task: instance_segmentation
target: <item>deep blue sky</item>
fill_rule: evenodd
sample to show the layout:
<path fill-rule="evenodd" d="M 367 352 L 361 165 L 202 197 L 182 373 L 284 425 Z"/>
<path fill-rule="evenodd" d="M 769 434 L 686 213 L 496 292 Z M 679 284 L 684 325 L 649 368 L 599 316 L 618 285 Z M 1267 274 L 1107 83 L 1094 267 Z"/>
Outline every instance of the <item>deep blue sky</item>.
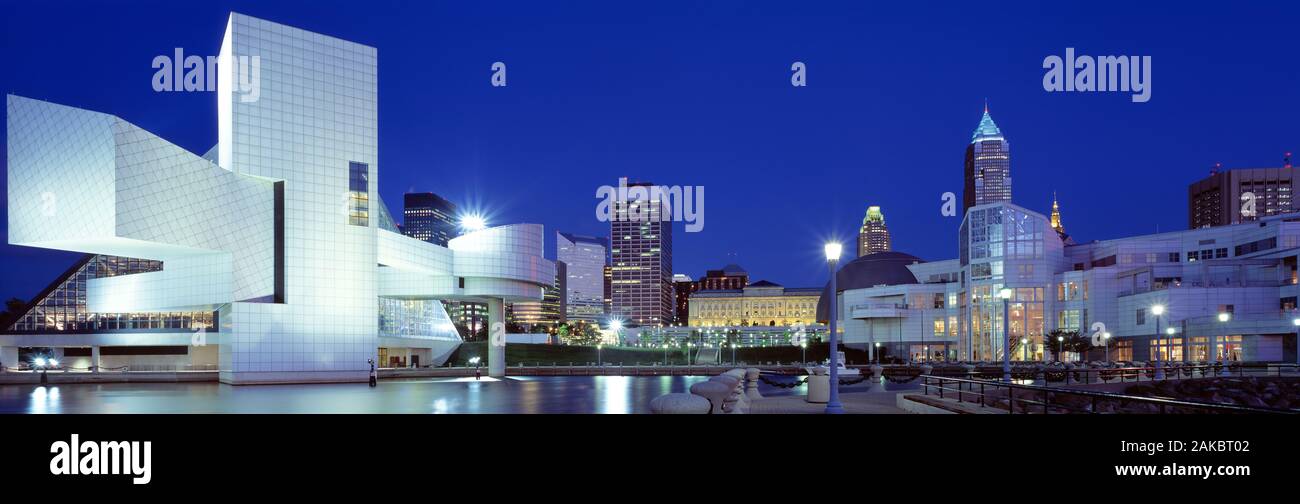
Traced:
<path fill-rule="evenodd" d="M 595 189 L 623 175 L 664 184 L 706 186 L 704 232 L 675 232 L 675 271 L 693 275 L 736 261 L 758 278 L 793 286 L 821 285 L 827 276 L 818 258 L 823 239 L 838 235 L 849 245 L 868 203 L 883 206 L 896 248 L 931 260 L 955 257 L 958 219 L 939 216 L 941 192 L 961 193 L 963 152 L 985 100 L 1012 145 L 1015 202 L 1046 213 L 1057 190 L 1069 232 L 1084 241 L 1186 227 L 1186 186 L 1219 161 L 1226 167 L 1279 166 L 1284 151 L 1300 151 L 1300 44 L 1296 39 L 1300 9 L 1294 2 L 1190 4 L 1120 3 L 882 2 L 453 2 L 2 2 L 0 90 L 115 114 L 199 154 L 216 143 L 215 98 L 211 93 L 153 93 L 151 58 L 182 46 L 189 53 L 216 54 L 228 12 L 234 10 L 379 48 L 379 178 L 382 194 L 397 214 L 405 190 L 434 191 L 462 204 L 487 207 L 492 223 L 539 222 L 548 228 L 548 248 L 556 230 L 607 236 L 608 225 L 595 221 Z M 1152 100 L 1140 105 L 1117 93 L 1048 93 L 1042 90 L 1042 59 L 1068 47 L 1088 55 L 1151 55 L 1154 63 Z M 75 254 L 1 245 L 0 296 L 30 297 L 73 262 Z M 508 63 L 508 88 L 491 88 L 488 69 L 494 60 Z M 791 88 L 788 69 L 794 60 L 808 64 L 808 88 Z"/>

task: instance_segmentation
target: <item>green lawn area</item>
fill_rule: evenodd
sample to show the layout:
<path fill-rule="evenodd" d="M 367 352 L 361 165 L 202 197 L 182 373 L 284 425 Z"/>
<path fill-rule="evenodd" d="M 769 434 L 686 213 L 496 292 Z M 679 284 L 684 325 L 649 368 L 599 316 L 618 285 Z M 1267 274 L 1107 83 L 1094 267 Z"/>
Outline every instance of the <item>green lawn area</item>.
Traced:
<path fill-rule="evenodd" d="M 597 362 L 597 348 L 593 346 L 578 346 L 535 344 L 507 344 L 506 349 L 506 362 L 508 366 L 527 365 L 583 365 Z M 600 351 L 602 363 L 632 365 L 637 363 L 648 364 L 664 362 L 664 350 L 646 349 L 635 347 L 614 347 L 606 346 Z M 736 362 L 796 362 L 802 359 L 800 347 L 782 346 L 781 347 L 739 348 L 735 351 Z M 478 356 L 482 359 L 481 365 L 486 365 L 487 343 L 481 341 L 463 343 L 448 361 L 452 366 L 467 366 L 470 358 Z M 827 359 L 827 343 L 812 343 L 806 351 L 809 362 Z M 867 352 L 849 349 L 845 351 L 848 364 L 864 364 L 868 362 Z M 687 363 L 683 350 L 669 348 L 668 353 L 668 364 L 683 365 Z M 732 359 L 731 349 L 722 349 L 721 356 L 723 363 L 730 363 Z"/>

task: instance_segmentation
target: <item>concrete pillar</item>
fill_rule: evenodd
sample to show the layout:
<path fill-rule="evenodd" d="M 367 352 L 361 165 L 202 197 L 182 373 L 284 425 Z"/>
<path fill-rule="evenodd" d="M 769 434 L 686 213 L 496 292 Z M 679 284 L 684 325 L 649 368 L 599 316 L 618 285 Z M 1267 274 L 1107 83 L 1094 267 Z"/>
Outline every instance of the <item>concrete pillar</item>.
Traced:
<path fill-rule="evenodd" d="M 505 377 L 505 359 L 506 329 L 504 315 L 504 304 L 501 298 L 489 298 L 487 305 L 489 329 L 488 356 L 489 377 Z"/>
<path fill-rule="evenodd" d="M 101 364 L 101 355 L 99 346 L 92 346 L 91 367 L 93 373 L 99 373 Z"/>
<path fill-rule="evenodd" d="M 0 347 L 0 365 L 3 365 L 7 369 L 16 369 L 19 365 L 19 351 L 18 347 Z"/>

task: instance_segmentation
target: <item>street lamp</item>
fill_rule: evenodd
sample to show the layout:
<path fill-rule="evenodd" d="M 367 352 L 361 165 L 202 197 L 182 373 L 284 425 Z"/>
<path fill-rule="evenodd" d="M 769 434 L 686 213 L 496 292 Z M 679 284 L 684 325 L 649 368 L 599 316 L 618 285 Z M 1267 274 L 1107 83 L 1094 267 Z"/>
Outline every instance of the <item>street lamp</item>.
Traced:
<path fill-rule="evenodd" d="M 875 342 L 874 344 L 875 350 L 875 360 L 878 365 L 880 362 L 880 346 L 881 346 L 879 342 Z"/>
<path fill-rule="evenodd" d="M 830 328 L 829 342 L 830 392 L 825 412 L 829 414 L 840 414 L 844 412 L 839 399 L 838 345 L 837 326 L 837 303 L 836 266 L 842 252 L 842 245 L 837 242 L 829 242 L 824 245 L 825 256 L 830 272 L 830 308 L 829 312 Z"/>
<path fill-rule="evenodd" d="M 686 351 L 687 365 L 691 365 L 691 349 L 693 346 L 693 342 L 688 341 L 686 345 L 687 349 Z"/>
<path fill-rule="evenodd" d="M 1027 338 L 1022 337 L 1020 341 L 1022 348 L 1022 361 L 1027 362 L 1028 359 L 1027 354 L 1027 348 L 1028 342 Z"/>
<path fill-rule="evenodd" d="M 664 362 L 667 367 L 668 364 L 668 349 L 669 345 L 666 343 L 662 343 L 662 347 L 664 351 Z"/>
<path fill-rule="evenodd" d="M 807 343 L 803 341 L 800 345 L 802 350 L 802 362 L 806 364 L 807 362 L 806 357 L 806 353 Z"/>
<path fill-rule="evenodd" d="M 487 227 L 486 219 L 482 215 L 476 214 L 467 214 L 460 217 L 460 227 L 465 230 L 471 232 L 481 230 Z"/>
<path fill-rule="evenodd" d="M 1293 324 L 1297 329 L 1297 341 L 1300 341 L 1300 318 L 1293 318 Z M 1300 352 L 1297 352 L 1297 363 L 1300 363 Z"/>
<path fill-rule="evenodd" d="M 602 355 L 603 344 L 597 344 L 598 356 L 598 366 L 603 366 Z"/>
<path fill-rule="evenodd" d="M 1106 360 L 1107 364 L 1110 364 L 1109 349 L 1108 344 L 1111 337 L 1111 333 L 1105 331 L 1102 335 L 1105 346 Z"/>
<path fill-rule="evenodd" d="M 999 291 L 998 297 L 1002 299 L 1004 309 L 1003 318 L 1003 336 L 1002 341 L 1003 345 L 1003 382 L 1012 382 L 1009 354 L 1010 333 L 1009 302 L 1013 294 L 1013 290 L 1009 288 L 1004 288 Z"/>
<path fill-rule="evenodd" d="M 1059 335 L 1057 339 L 1058 341 L 1058 351 L 1056 357 L 1058 362 L 1062 362 L 1063 345 L 1064 337 Z"/>
<path fill-rule="evenodd" d="M 1160 329 L 1160 317 L 1164 312 L 1165 306 L 1157 304 L 1151 307 L 1151 312 L 1156 318 L 1155 322 L 1156 326 L 1155 334 L 1157 339 L 1156 358 L 1154 376 L 1154 380 L 1164 380 L 1165 376 L 1159 347 Z"/>

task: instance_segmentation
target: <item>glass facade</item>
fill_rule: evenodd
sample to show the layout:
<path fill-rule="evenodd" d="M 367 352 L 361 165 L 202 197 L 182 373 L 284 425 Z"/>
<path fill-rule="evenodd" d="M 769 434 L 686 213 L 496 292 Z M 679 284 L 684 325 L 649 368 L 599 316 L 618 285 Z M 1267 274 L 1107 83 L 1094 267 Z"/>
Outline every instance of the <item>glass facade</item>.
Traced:
<path fill-rule="evenodd" d="M 975 360 L 1000 360 L 1008 342 L 1028 338 L 1030 351 L 1013 351 L 1012 360 L 1021 360 L 1027 354 L 1030 360 L 1041 359 L 1043 354 L 1043 337 L 1047 328 L 1045 316 L 1047 290 L 1035 270 L 1050 278 L 1050 269 L 1045 262 L 1045 233 L 1051 230 L 1046 218 L 1006 205 L 969 209 L 961 228 L 961 257 L 970 305 L 966 307 L 969 324 L 961 350 L 969 358 Z M 1003 301 L 998 295 L 1005 286 L 1014 290 L 1009 307 L 1009 331 L 1003 328 Z"/>
<path fill-rule="evenodd" d="M 349 162 L 349 169 L 348 216 L 350 225 L 365 227 L 369 226 L 369 196 L 368 167 L 365 163 Z"/>
<path fill-rule="evenodd" d="M 589 237 L 557 232 L 556 239 L 556 260 L 566 264 L 566 314 L 568 319 L 596 322 L 603 318 L 605 310 L 604 301 L 604 269 L 607 264 L 607 241 L 603 238 Z"/>
<path fill-rule="evenodd" d="M 379 336 L 428 339 L 451 341 L 459 341 L 460 338 L 447 312 L 438 300 L 409 300 L 385 298 L 379 298 Z"/>
<path fill-rule="evenodd" d="M 11 333 L 92 333 L 122 331 L 187 331 L 202 328 L 216 330 L 213 312 L 202 311 L 196 312 L 95 313 L 87 310 L 87 282 L 92 279 L 161 271 L 164 265 L 161 261 L 101 255 L 90 255 L 79 261 L 72 269 L 53 284 L 7 329 Z"/>

